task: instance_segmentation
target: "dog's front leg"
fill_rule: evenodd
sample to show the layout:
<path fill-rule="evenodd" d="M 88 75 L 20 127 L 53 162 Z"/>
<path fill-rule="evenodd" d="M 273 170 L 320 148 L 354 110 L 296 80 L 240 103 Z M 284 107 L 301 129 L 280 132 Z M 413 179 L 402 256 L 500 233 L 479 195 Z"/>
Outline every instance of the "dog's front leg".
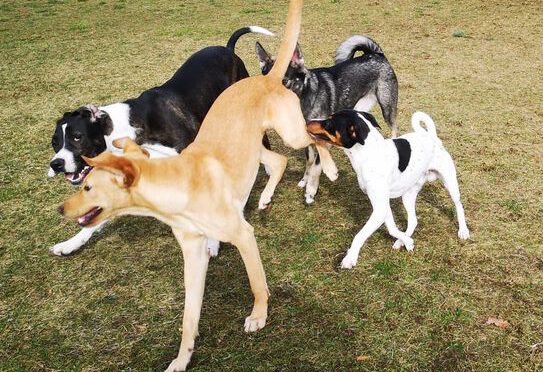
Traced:
<path fill-rule="evenodd" d="M 193 352 L 195 339 L 198 334 L 198 327 L 205 285 L 205 280 L 209 259 L 206 246 L 206 237 L 184 232 L 178 229 L 172 229 L 174 234 L 181 246 L 183 254 L 184 262 L 185 305 L 183 317 L 181 346 L 177 358 L 171 362 L 166 372 L 185 371 Z"/>
<path fill-rule="evenodd" d="M 261 163 L 268 167 L 269 174 L 270 177 L 260 197 L 258 208 L 262 210 L 267 208 L 273 196 L 276 187 L 283 175 L 287 163 L 287 159 L 285 156 L 281 155 L 262 147 L 260 159 Z"/>
<path fill-rule="evenodd" d="M 54 254 L 59 256 L 68 255 L 80 249 L 92 236 L 95 232 L 99 232 L 104 226 L 108 221 L 106 220 L 95 226 L 91 227 L 85 227 L 80 230 L 81 231 L 71 238 L 63 242 L 56 244 L 50 248 L 50 252 Z"/>
<path fill-rule="evenodd" d="M 389 202 L 389 195 L 381 190 L 386 190 L 386 185 L 373 185 L 374 187 L 366 189 L 372 205 L 373 211 L 369 219 L 360 231 L 358 232 L 353 240 L 351 245 L 341 263 L 341 267 L 345 269 L 352 269 L 357 263 L 360 250 L 363 245 L 368 238 L 384 223 L 387 216 L 387 210 L 390 209 Z"/>
<path fill-rule="evenodd" d="M 262 329 L 265 325 L 267 317 L 267 306 L 269 294 L 263 266 L 260 257 L 252 226 L 248 224 L 245 220 L 240 220 L 240 230 L 236 233 L 232 242 L 238 249 L 243 260 L 248 275 L 251 288 L 255 301 L 251 315 L 245 319 L 244 328 L 246 332 L 253 332 Z"/>

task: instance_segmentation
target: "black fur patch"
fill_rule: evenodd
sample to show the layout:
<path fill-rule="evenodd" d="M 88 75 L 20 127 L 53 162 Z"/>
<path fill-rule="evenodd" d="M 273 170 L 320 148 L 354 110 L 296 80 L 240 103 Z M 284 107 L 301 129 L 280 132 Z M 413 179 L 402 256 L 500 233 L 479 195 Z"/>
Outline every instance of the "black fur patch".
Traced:
<path fill-rule="evenodd" d="M 411 148 L 409 142 L 407 140 L 400 138 L 397 139 L 393 139 L 395 146 L 396 146 L 399 157 L 399 161 L 398 166 L 399 170 L 402 172 L 406 169 L 409 163 L 411 155 Z"/>

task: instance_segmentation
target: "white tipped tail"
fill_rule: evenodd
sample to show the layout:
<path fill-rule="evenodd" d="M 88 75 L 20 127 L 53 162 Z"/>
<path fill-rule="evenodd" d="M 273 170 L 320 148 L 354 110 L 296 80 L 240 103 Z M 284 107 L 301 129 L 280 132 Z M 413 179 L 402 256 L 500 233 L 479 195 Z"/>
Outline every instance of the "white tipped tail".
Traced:
<path fill-rule="evenodd" d="M 272 32 L 262 27 L 258 26 L 249 26 L 249 29 L 254 33 L 260 33 L 269 36 L 274 36 L 276 35 Z"/>
<path fill-rule="evenodd" d="M 415 132 L 424 131 L 436 138 L 438 138 L 437 135 L 435 124 L 432 118 L 427 114 L 423 112 L 415 112 L 412 116 L 411 121 L 411 125 Z M 426 129 L 422 128 L 420 124 L 422 121 L 425 125 Z"/>

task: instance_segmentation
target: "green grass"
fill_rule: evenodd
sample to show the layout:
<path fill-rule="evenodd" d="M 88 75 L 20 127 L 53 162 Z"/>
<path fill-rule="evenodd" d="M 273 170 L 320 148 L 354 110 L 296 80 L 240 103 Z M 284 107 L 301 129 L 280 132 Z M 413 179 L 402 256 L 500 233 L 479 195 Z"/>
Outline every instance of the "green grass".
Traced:
<path fill-rule="evenodd" d="M 210 265 L 197 346 L 191 366 L 194 371 L 223 371 L 336 370 L 535 371 L 543 369 L 543 351 L 531 346 L 543 341 L 543 237 L 540 226 L 543 216 L 543 168 L 541 44 L 543 18 L 539 1 L 526 1 L 515 7 L 499 1 L 438 1 L 368 2 L 333 0 L 305 2 L 301 44 L 309 67 L 331 65 L 337 45 L 353 33 L 371 35 L 381 46 L 398 74 L 400 87 L 399 120 L 402 131 L 408 131 L 410 114 L 417 109 L 430 113 L 436 121 L 440 136 L 456 161 L 463 200 L 473 239 L 463 244 L 457 240 L 454 212 L 445 190 L 438 183 L 426 186 L 418 200 L 419 225 L 415 234 L 415 253 L 391 250 L 392 240 L 382 228 L 363 247 L 357 268 L 348 272 L 337 268 L 352 239 L 372 211 L 342 153 L 334 150 L 341 176 L 334 184 L 324 179 L 314 207 L 303 206 L 303 192 L 296 187 L 305 167 L 302 154 L 283 147 L 276 135 L 271 138 L 275 149 L 289 155 L 289 165 L 270 210 L 260 214 L 255 207 L 266 178 L 260 175 L 246 209 L 247 219 L 254 225 L 271 292 L 269 322 L 261 332 L 247 336 L 241 328 L 252 304 L 244 267 L 235 249 L 226 245 Z M 256 23 L 281 34 L 286 16 L 287 1 L 19 1 L 5 1 L 0 4 L 0 138 L 3 146 L 0 161 L 0 371 L 147 371 L 164 369 L 178 351 L 183 303 L 182 255 L 168 227 L 150 218 L 120 217 L 78 253 L 64 258 L 49 255 L 48 247 L 74 234 L 79 228 L 61 219 L 54 208 L 74 190 L 60 178 L 48 179 L 46 173 L 51 156 L 50 139 L 56 119 L 67 110 L 89 103 L 105 104 L 133 96 L 166 80 L 192 53 L 208 45 L 225 44 L 233 29 Z M 257 39 L 274 52 L 280 39 L 248 35 L 239 40 L 237 51 L 253 75 L 259 72 L 253 44 Z M 483 325 L 490 316 L 509 321 L 508 329 Z M 399 225 L 405 228 L 405 215 L 399 202 L 392 203 Z"/>

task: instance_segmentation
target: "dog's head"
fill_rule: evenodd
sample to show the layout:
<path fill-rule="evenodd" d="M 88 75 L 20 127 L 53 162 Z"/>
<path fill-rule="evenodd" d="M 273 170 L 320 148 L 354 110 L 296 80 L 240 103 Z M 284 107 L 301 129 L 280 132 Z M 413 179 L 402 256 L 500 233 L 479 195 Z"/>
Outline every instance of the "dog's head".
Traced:
<path fill-rule="evenodd" d="M 360 112 L 353 110 L 343 110 L 331 115 L 328 119 L 320 120 L 311 120 L 307 122 L 307 130 L 311 137 L 316 141 L 329 143 L 340 147 L 349 148 L 353 147 L 357 143 L 364 145 L 369 133 L 376 128 L 380 128 L 375 118 L 371 114 L 364 112 Z"/>
<path fill-rule="evenodd" d="M 83 157 L 84 161 L 93 167 L 83 182 L 82 188 L 69 198 L 58 208 L 59 212 L 69 219 L 76 220 L 81 227 L 94 226 L 105 220 L 115 216 L 132 206 L 131 199 L 131 191 L 138 183 L 140 176 L 140 168 L 138 164 L 138 159 L 145 159 L 149 157 L 149 153 L 129 139 L 116 140 L 113 145 L 124 148 L 124 156 L 116 156 L 107 151 L 93 158 Z"/>
<path fill-rule="evenodd" d="M 106 112 L 99 110 L 95 105 L 88 105 L 77 109 L 77 110 L 65 113 L 62 118 L 57 121 L 55 131 L 52 137 L 52 147 L 56 153 L 50 163 L 50 168 L 48 174 L 51 177 L 59 173 L 64 173 L 66 179 L 73 184 L 80 184 L 90 170 L 82 156 L 93 157 L 106 150 L 106 144 L 103 136 L 112 132 L 112 123 L 109 116 Z"/>
<path fill-rule="evenodd" d="M 297 43 L 292 59 L 283 79 L 283 83 L 285 87 L 291 90 L 300 97 L 301 97 L 308 83 L 309 75 L 309 71 L 305 66 L 303 55 L 300 47 Z M 275 60 L 262 46 L 259 42 L 256 42 L 256 51 L 259 59 L 261 71 L 263 75 L 267 75 L 274 65 Z"/>

